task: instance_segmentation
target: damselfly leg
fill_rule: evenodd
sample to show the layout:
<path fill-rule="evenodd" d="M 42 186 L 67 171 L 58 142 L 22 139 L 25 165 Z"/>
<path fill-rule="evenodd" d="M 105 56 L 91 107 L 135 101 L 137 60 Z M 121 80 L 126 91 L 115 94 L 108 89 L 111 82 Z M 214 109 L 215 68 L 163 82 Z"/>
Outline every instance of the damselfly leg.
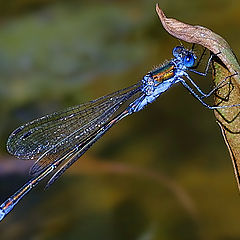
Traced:
<path fill-rule="evenodd" d="M 209 109 L 213 109 L 211 110 L 218 109 L 228 108 L 235 107 L 239 107 L 240 105 L 240 104 L 229 105 L 223 106 L 217 106 L 215 105 L 211 106 L 204 101 L 202 96 L 199 96 L 189 85 L 183 78 L 179 78 L 179 82 L 193 95 L 196 99 L 200 101 L 200 103 Z M 219 86 L 217 86 L 212 90 L 211 90 L 208 97 L 214 93 L 218 88 L 219 90 Z M 220 84 L 225 81 L 226 81 L 226 79 L 230 78 L 236 74 L 232 74 L 234 75 L 231 75 L 227 77 L 218 84 Z"/>

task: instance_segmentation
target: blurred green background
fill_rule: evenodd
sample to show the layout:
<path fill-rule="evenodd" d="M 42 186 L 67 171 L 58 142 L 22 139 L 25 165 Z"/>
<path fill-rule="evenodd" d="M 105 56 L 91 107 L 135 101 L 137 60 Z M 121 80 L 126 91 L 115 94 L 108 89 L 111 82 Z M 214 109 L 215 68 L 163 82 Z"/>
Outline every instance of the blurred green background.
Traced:
<path fill-rule="evenodd" d="M 206 109 L 180 86 L 175 86 L 144 110 L 123 120 L 99 141 L 48 190 L 44 192 L 42 184 L 25 197 L 0 225 L 0 239 L 27 239 L 40 240 L 44 239 L 125 240 L 215 239 L 220 240 L 240 240 L 240 198 L 234 176 L 231 160 L 212 112 Z M 14 0 L 0 1 L 0 198 L 2 202 L 29 179 L 28 171 L 33 162 L 18 160 L 7 153 L 5 147 L 8 135 L 18 126 L 42 115 L 90 100 L 133 84 L 155 66 L 172 57 L 171 50 L 180 43 L 163 29 L 155 12 L 156 1 L 147 0 L 113 1 L 94 1 Z M 240 2 L 236 0 L 193 1 L 189 0 L 162 0 L 158 3 L 167 15 L 188 23 L 206 26 L 222 36 L 229 42 L 236 55 L 240 56 L 239 44 L 240 34 L 239 22 Z M 194 76 L 204 89 L 210 88 L 212 79 Z"/>

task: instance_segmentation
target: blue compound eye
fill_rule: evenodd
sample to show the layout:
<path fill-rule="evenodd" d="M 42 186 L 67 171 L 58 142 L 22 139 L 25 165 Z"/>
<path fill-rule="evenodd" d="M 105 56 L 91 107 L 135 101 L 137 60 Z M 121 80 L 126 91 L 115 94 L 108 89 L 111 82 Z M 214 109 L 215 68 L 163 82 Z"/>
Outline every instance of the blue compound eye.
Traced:
<path fill-rule="evenodd" d="M 184 57 L 183 62 L 186 67 L 192 67 L 194 65 L 195 61 L 195 59 L 193 55 L 192 54 L 188 54 Z"/>

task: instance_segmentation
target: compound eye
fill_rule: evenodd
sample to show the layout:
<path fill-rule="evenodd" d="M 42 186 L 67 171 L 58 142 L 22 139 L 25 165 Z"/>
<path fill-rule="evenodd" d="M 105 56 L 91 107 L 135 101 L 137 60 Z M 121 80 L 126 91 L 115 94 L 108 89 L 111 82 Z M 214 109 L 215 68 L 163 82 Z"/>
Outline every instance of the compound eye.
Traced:
<path fill-rule="evenodd" d="M 178 56 L 182 56 L 181 55 L 184 50 L 184 47 L 180 46 L 178 46 L 174 48 L 172 53 L 175 58 L 180 57 Z"/>
<path fill-rule="evenodd" d="M 195 61 L 195 59 L 193 55 L 191 54 L 187 54 L 184 58 L 183 62 L 186 67 L 192 67 L 194 65 Z"/>

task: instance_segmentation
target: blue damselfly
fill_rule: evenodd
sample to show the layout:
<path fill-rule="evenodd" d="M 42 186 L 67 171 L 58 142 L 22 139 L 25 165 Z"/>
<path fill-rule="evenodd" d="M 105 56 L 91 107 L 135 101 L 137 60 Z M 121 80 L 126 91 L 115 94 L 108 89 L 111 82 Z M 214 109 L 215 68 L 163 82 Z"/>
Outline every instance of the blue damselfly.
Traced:
<path fill-rule="evenodd" d="M 191 71 L 205 76 L 212 58 L 210 56 L 205 73 L 195 72 L 194 67 L 197 58 L 192 50 L 188 50 L 182 46 L 178 46 L 173 49 L 173 58 L 162 66 L 151 71 L 143 77 L 143 79 L 134 85 L 87 103 L 72 107 L 65 110 L 48 115 L 32 121 L 16 129 L 10 136 L 7 143 L 7 148 L 10 153 L 19 158 L 24 159 L 35 159 L 36 161 L 29 172 L 35 176 L 2 204 L 0 206 L 0 220 L 4 218 L 25 195 L 43 179 L 53 172 L 55 172 L 48 182 L 47 187 L 51 185 L 57 179 L 76 161 L 105 133 L 115 124 L 126 116 L 141 110 L 150 103 L 175 84 L 180 83 L 197 99 L 207 108 L 213 109 L 238 106 L 240 105 L 224 106 L 210 106 L 203 99 L 209 97 L 217 89 L 218 85 L 206 95 L 191 78 L 187 72 Z"/>

